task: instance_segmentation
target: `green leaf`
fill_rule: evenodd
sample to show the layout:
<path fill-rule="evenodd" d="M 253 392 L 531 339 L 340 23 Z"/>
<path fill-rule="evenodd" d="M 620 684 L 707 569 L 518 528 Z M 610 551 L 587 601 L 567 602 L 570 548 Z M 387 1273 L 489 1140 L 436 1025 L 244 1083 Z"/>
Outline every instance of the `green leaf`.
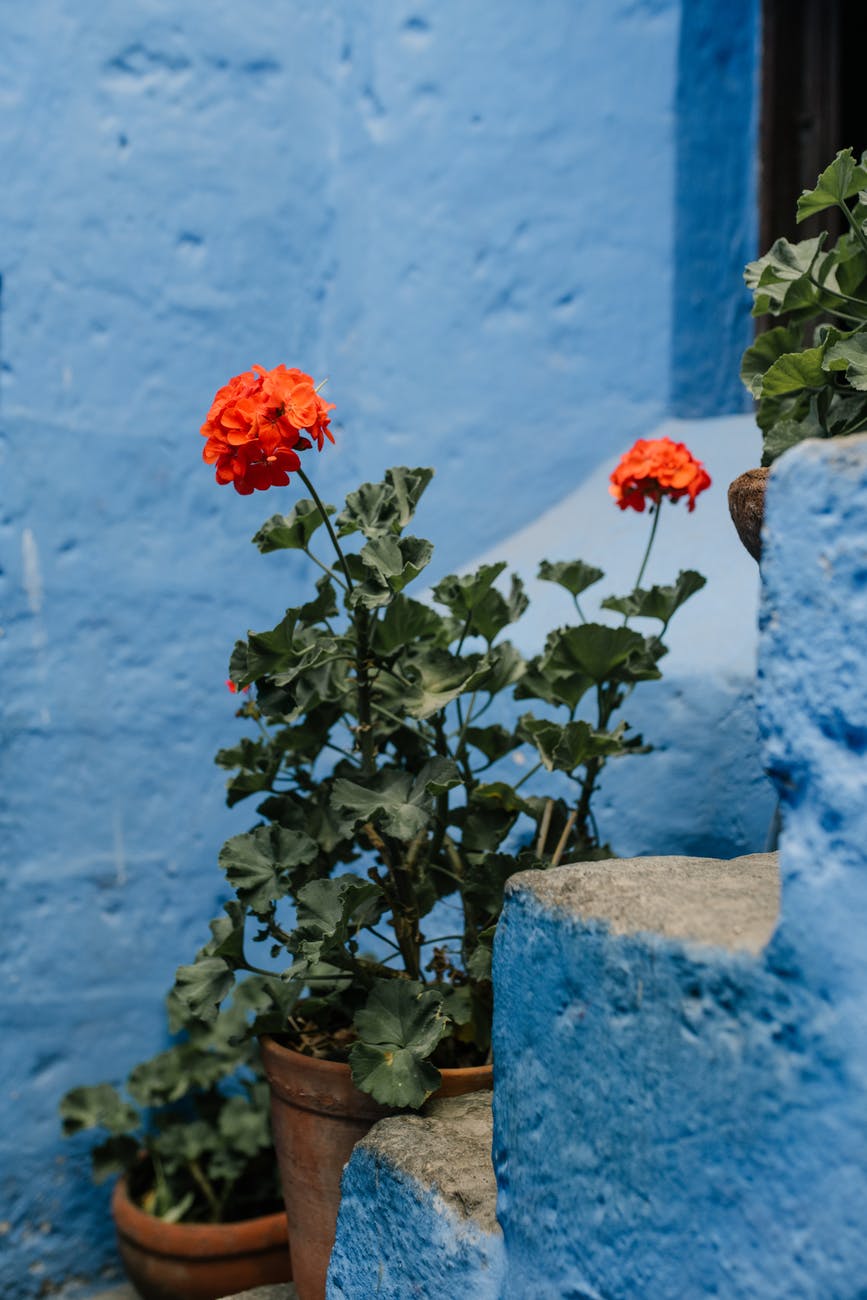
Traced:
<path fill-rule="evenodd" d="M 549 638 L 542 668 L 554 669 L 559 677 L 573 673 L 592 682 L 599 683 L 606 681 L 634 654 L 644 649 L 645 639 L 630 629 L 622 627 L 614 628 L 602 624 L 588 623 L 556 630 Z"/>
<path fill-rule="evenodd" d="M 824 368 L 829 371 L 845 371 L 849 384 L 858 391 L 867 391 L 867 334 L 862 332 L 855 334 L 850 338 L 833 343 L 826 351 L 824 359 Z"/>
<path fill-rule="evenodd" d="M 324 574 L 316 581 L 317 597 L 301 606 L 298 610 L 299 621 L 306 624 L 314 624 L 337 615 L 338 611 L 335 589 L 328 574 Z"/>
<path fill-rule="evenodd" d="M 426 567 L 433 555 L 433 546 L 428 540 L 411 536 L 398 538 L 383 535 L 368 542 L 359 554 L 366 574 L 366 580 L 355 586 L 350 596 L 350 603 L 371 609 L 386 605 Z"/>
<path fill-rule="evenodd" d="M 547 770 L 560 770 L 571 774 L 576 768 L 592 759 L 605 758 L 623 753 L 625 749 L 621 732 L 608 733 L 595 731 L 588 723 L 582 720 L 572 721 L 562 726 L 548 720 L 535 719 L 530 713 L 520 719 L 519 730 L 536 748 Z"/>
<path fill-rule="evenodd" d="M 468 984 L 461 985 L 447 985 L 442 988 L 442 1014 L 456 1026 L 468 1025 L 472 1021 L 474 1012 L 472 990 Z"/>
<path fill-rule="evenodd" d="M 136 1163 L 142 1146 L 138 1139 L 125 1135 L 111 1137 L 94 1148 L 91 1153 L 93 1178 L 98 1185 L 111 1175 L 128 1173 Z"/>
<path fill-rule="evenodd" d="M 466 686 L 467 690 L 480 690 L 493 695 L 519 681 L 526 670 L 526 664 L 521 654 L 511 642 L 503 642 L 490 648 L 480 662 L 476 670 L 468 680 Z"/>
<path fill-rule="evenodd" d="M 267 976 L 255 974 L 249 976 L 237 986 L 232 1003 L 254 1013 L 249 1033 L 257 1036 L 266 1033 L 281 1033 L 285 1031 L 288 1018 L 297 1003 L 300 991 L 296 982 L 276 976 Z"/>
<path fill-rule="evenodd" d="M 505 562 L 481 566 L 475 573 L 462 576 L 450 575 L 440 581 L 432 590 L 434 600 L 448 607 L 464 635 L 480 635 L 490 642 L 503 627 L 520 616 L 527 604 L 519 580 L 513 578 L 511 594 L 508 601 L 492 585 L 506 568 Z"/>
<path fill-rule="evenodd" d="M 797 205 L 797 221 L 801 221 L 832 206 L 840 206 L 848 199 L 867 187 L 867 169 L 855 162 L 851 147 L 838 152 L 834 160 L 821 174 L 814 189 L 803 191 Z"/>
<path fill-rule="evenodd" d="M 212 920 L 209 924 L 212 934 L 212 938 L 201 951 L 201 956 L 210 956 L 221 957 L 234 966 L 242 962 L 244 954 L 244 944 L 246 909 L 243 904 L 235 900 L 231 900 L 222 905 L 225 915 Z"/>
<path fill-rule="evenodd" d="M 441 615 L 427 606 L 403 594 L 398 594 L 373 626 L 372 646 L 378 653 L 389 655 L 415 643 L 428 643 L 445 647 L 450 639 L 450 625 Z"/>
<path fill-rule="evenodd" d="M 462 783 L 462 779 L 458 766 L 452 759 L 440 756 L 435 756 L 424 765 L 416 780 L 416 785 L 423 785 L 426 791 L 435 796 L 442 794 Z"/>
<path fill-rule="evenodd" d="M 663 586 L 656 585 L 648 590 L 637 588 L 628 596 L 606 598 L 601 602 L 603 607 L 630 617 L 647 617 L 657 619 L 667 626 L 676 611 L 688 599 L 706 585 L 706 579 L 696 571 L 688 570 L 679 572 L 675 584 Z"/>
<path fill-rule="evenodd" d="M 508 625 L 516 621 L 524 613 L 529 603 L 524 591 L 522 580 L 514 573 L 511 577 L 509 596 L 505 596 L 495 588 L 491 586 L 478 600 L 473 607 L 469 631 L 473 634 L 482 636 L 490 646 L 498 634 Z"/>
<path fill-rule="evenodd" d="M 312 535 L 323 522 L 320 512 L 314 501 L 306 498 L 298 501 L 287 516 L 276 514 L 266 521 L 252 539 L 261 552 L 265 553 L 280 549 L 306 549 Z M 324 508 L 329 515 L 334 513 L 335 507 L 327 504 Z"/>
<path fill-rule="evenodd" d="M 248 1158 L 253 1158 L 261 1151 L 270 1149 L 271 1141 L 267 1109 L 240 1095 L 235 1095 L 225 1099 L 218 1116 L 217 1125 L 220 1136 L 226 1146 Z"/>
<path fill-rule="evenodd" d="M 427 826 L 432 812 L 432 797 L 461 783 L 457 768 L 451 760 L 437 758 L 430 761 L 415 778 L 409 773 L 386 769 L 381 769 L 370 788 L 341 777 L 334 781 L 333 803 L 348 812 L 353 826 L 360 821 L 372 821 L 387 834 L 403 841 L 411 840 Z"/>
<path fill-rule="evenodd" d="M 348 935 L 352 918 L 358 908 L 381 894 L 379 886 L 351 874 L 338 877 L 311 881 L 301 888 L 298 893 L 295 935 L 305 939 L 337 939 L 342 943 Z"/>
<path fill-rule="evenodd" d="M 418 1108 L 438 1088 L 441 1078 L 439 1071 L 426 1060 L 448 1029 L 449 1022 L 442 1012 L 442 995 L 413 981 L 397 979 L 376 981 L 365 1006 L 356 1013 L 354 1023 L 359 1037 L 348 1055 L 354 1084 L 385 1106 Z"/>
<path fill-rule="evenodd" d="M 476 912 L 494 918 L 498 917 L 502 908 L 506 881 L 513 875 L 524 869 L 525 865 L 512 855 L 500 853 L 490 853 L 472 860 L 469 865 L 463 894 Z M 488 974 L 477 978 L 490 978 L 490 949 L 488 955 Z"/>
<path fill-rule="evenodd" d="M 536 657 L 527 664 L 525 672 L 514 691 L 514 699 L 540 699 L 553 706 L 565 705 L 573 709 L 593 683 L 590 678 L 577 672 L 572 664 L 563 662 L 567 657 L 567 652 L 556 638 L 556 633 L 549 637 L 549 653 Z"/>
<path fill-rule="evenodd" d="M 778 314 L 806 309 L 813 315 L 819 302 L 821 290 L 810 278 L 816 274 L 816 265 L 827 237 L 824 231 L 819 237 L 794 243 L 779 238 L 763 257 L 747 265 L 744 274 L 745 281 L 754 294 L 753 316 L 768 313 Z"/>
<path fill-rule="evenodd" d="M 455 824 L 461 829 L 461 848 L 466 859 L 471 862 L 479 855 L 486 855 L 497 850 L 514 825 L 519 813 L 529 808 L 512 787 L 501 781 L 477 786 L 472 792 L 465 807 L 456 809 L 453 815 Z"/>
<path fill-rule="evenodd" d="M 122 1099 L 116 1089 L 107 1084 L 75 1087 L 65 1094 L 59 1105 L 64 1135 L 70 1135 L 84 1129 L 103 1128 L 115 1135 L 127 1134 L 137 1129 L 140 1123 L 140 1116 L 137 1110 Z"/>
<path fill-rule="evenodd" d="M 815 436 L 815 431 L 809 423 L 790 419 L 777 421 L 765 434 L 763 440 L 763 465 L 768 465 L 792 446 L 807 438 Z"/>
<path fill-rule="evenodd" d="M 764 332 L 758 336 L 754 344 L 745 351 L 741 362 L 740 377 L 742 381 L 754 397 L 758 398 L 762 395 L 763 378 L 769 367 L 782 356 L 797 351 L 801 341 L 801 330 L 780 326 Z"/>
<path fill-rule="evenodd" d="M 205 957 L 192 964 L 178 968 L 174 988 L 177 997 L 193 1018 L 209 1023 L 216 1019 L 218 1008 L 231 989 L 235 978 L 232 967 L 225 959 L 216 957 Z"/>
<path fill-rule="evenodd" d="M 407 469 L 403 466 L 387 470 L 383 481 L 377 484 L 367 483 L 347 496 L 345 508 L 338 517 L 338 534 L 343 537 L 360 530 L 369 540 L 400 533 L 412 518 L 420 498 L 433 476 L 433 470 L 426 468 Z"/>
<path fill-rule="evenodd" d="M 293 869 L 313 862 L 318 853 L 318 845 L 309 835 L 276 825 L 258 827 L 249 832 L 233 837 L 225 843 L 219 854 L 219 863 L 242 903 L 257 912 L 266 912 L 272 902 L 289 894 L 293 887 Z"/>
<path fill-rule="evenodd" d="M 345 966 L 349 959 L 343 948 L 363 925 L 374 924 L 381 914 L 384 901 L 380 886 L 350 874 L 341 877 L 311 881 L 298 894 L 296 924 L 288 946 L 296 959 L 288 975 L 293 980 L 307 982 L 324 962 L 339 968 Z"/>
<path fill-rule="evenodd" d="M 280 623 L 270 631 L 248 634 L 245 674 L 240 678 L 232 678 L 239 687 L 263 677 L 270 677 L 277 686 L 286 686 L 302 676 L 307 677 L 313 669 L 332 659 L 340 652 L 348 653 L 349 649 L 344 640 L 310 627 L 299 627 L 301 609 L 288 609 Z"/>
<path fill-rule="evenodd" d="M 195 1194 L 190 1190 L 176 1202 L 167 1209 L 155 1215 L 163 1223 L 173 1224 L 181 1222 L 195 1203 Z"/>
<path fill-rule="evenodd" d="M 493 944 L 496 929 L 494 925 L 479 933 L 477 945 L 470 956 L 467 966 L 467 973 L 473 981 L 490 981 L 492 977 L 492 966 Z"/>
<path fill-rule="evenodd" d="M 142 1107 L 164 1106 L 177 1101 L 196 1088 L 208 1089 L 236 1067 L 237 1062 L 228 1063 L 215 1051 L 202 1050 L 188 1043 L 177 1045 L 134 1067 L 129 1076 L 127 1086 L 131 1097 Z"/>
<path fill-rule="evenodd" d="M 184 1122 L 179 1115 L 172 1115 L 161 1133 L 152 1140 L 153 1149 L 163 1158 L 187 1164 L 217 1149 L 219 1137 L 215 1127 L 200 1118 Z"/>
<path fill-rule="evenodd" d="M 479 750 L 490 763 L 498 761 L 516 748 L 521 742 L 514 734 L 499 724 L 493 724 L 483 728 L 475 727 L 467 727 L 465 734 L 465 738 L 468 744 Z"/>
<path fill-rule="evenodd" d="M 410 660 L 403 665 L 412 685 L 403 690 L 404 707 L 407 714 L 418 719 L 425 719 L 455 699 L 466 689 L 479 668 L 480 656 L 459 657 L 437 648 L 420 647 Z"/>
<path fill-rule="evenodd" d="M 778 396 L 798 391 L 802 389 L 820 387 L 829 381 L 823 369 L 824 345 L 798 352 L 785 354 L 777 359 L 765 372 L 762 385 L 762 396 Z"/>
<path fill-rule="evenodd" d="M 539 579 L 555 583 L 565 588 L 576 599 L 582 592 L 605 576 L 603 571 L 580 560 L 555 562 L 544 560 L 539 565 L 538 575 Z"/>
<path fill-rule="evenodd" d="M 531 806 L 517 792 L 510 784 L 500 781 L 478 784 L 471 793 L 471 800 L 472 804 L 487 806 L 496 806 L 509 813 L 517 814 L 521 812 L 531 816 Z"/>

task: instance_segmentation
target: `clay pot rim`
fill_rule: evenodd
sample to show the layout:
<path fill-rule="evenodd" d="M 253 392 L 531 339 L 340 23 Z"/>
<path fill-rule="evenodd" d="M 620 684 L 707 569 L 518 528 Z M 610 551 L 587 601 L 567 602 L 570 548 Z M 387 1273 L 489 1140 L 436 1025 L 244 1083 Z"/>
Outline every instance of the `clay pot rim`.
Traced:
<path fill-rule="evenodd" d="M 146 1212 L 133 1201 L 129 1193 L 127 1179 L 123 1175 L 115 1185 L 111 1200 L 111 1210 L 118 1233 L 133 1243 L 156 1255 L 197 1259 L 247 1255 L 269 1251 L 289 1241 L 285 1211 L 279 1211 L 249 1219 L 214 1224 L 180 1223 L 167 1223 Z"/>
<path fill-rule="evenodd" d="M 336 1077 L 338 1073 L 345 1077 L 347 1070 L 351 1073 L 350 1066 L 345 1062 L 329 1060 L 310 1056 L 282 1044 L 272 1035 L 267 1034 L 260 1037 L 260 1043 L 264 1051 L 272 1053 L 276 1056 L 285 1060 L 300 1061 L 313 1073 L 319 1072 Z M 474 1076 L 481 1077 L 489 1075 L 493 1068 L 489 1063 L 484 1065 L 464 1067 L 446 1067 L 440 1070 L 444 1077 L 458 1081 Z"/>

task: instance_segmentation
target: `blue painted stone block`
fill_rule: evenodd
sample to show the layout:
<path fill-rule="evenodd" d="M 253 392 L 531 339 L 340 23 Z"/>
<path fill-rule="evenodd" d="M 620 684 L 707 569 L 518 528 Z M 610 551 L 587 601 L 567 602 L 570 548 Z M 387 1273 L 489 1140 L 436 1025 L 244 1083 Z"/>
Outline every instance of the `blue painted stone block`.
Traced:
<path fill-rule="evenodd" d="M 767 757 L 785 808 L 779 861 L 783 903 L 776 927 L 772 857 L 719 862 L 660 858 L 575 866 L 516 878 L 498 934 L 495 955 L 495 1163 L 507 1259 L 506 1297 L 648 1297 L 850 1300 L 863 1294 L 867 1272 L 867 1016 L 867 957 L 862 935 L 867 921 L 867 656 L 867 437 L 805 445 L 784 456 L 771 476 L 763 573 L 762 708 Z"/>
<path fill-rule="evenodd" d="M 501 1293 L 504 1263 L 502 1238 L 494 1218 L 495 1189 L 490 1154 L 491 1130 L 490 1093 L 430 1102 L 422 1114 L 397 1116 L 380 1122 L 356 1148 L 344 1172 L 336 1240 L 328 1276 L 327 1300 L 413 1300 L 497 1300 Z"/>

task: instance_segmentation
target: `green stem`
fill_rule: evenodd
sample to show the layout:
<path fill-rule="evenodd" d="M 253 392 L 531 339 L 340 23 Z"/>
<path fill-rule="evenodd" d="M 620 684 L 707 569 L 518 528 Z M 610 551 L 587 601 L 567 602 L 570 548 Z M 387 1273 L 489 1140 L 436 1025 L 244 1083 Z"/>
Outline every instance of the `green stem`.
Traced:
<path fill-rule="evenodd" d="M 367 609 L 359 604 L 353 613 L 357 635 L 355 660 L 358 691 L 358 719 L 357 736 L 361 753 L 362 771 L 365 776 L 371 776 L 375 770 L 374 755 L 374 739 L 371 722 L 371 686 L 369 673 L 370 663 L 370 617 Z M 353 583 L 345 556 L 341 548 L 325 507 L 305 472 L 299 468 L 298 474 L 318 508 L 345 576 L 349 593 L 353 591 Z"/>
<path fill-rule="evenodd" d="M 516 791 L 540 769 L 543 765 L 542 759 L 540 760 L 512 786 L 513 791 Z"/>
<path fill-rule="evenodd" d="M 322 570 L 339 585 L 345 589 L 345 585 L 344 580 L 340 577 L 327 565 L 318 558 L 308 547 L 304 547 L 305 554 Z"/>
<path fill-rule="evenodd" d="M 657 531 L 661 508 L 662 497 L 657 501 L 652 526 L 649 538 L 635 584 L 635 588 L 639 588 L 645 572 Z"/>
<path fill-rule="evenodd" d="M 193 1178 L 205 1197 L 210 1209 L 213 1222 L 219 1222 L 221 1209 L 220 1202 L 211 1184 L 205 1175 L 198 1161 L 194 1159 L 188 1162 L 188 1167 Z"/>
<path fill-rule="evenodd" d="M 387 944 L 400 954 L 401 951 L 400 946 L 388 937 L 388 936 L 381 933 L 372 926 L 367 926 L 366 929 L 379 940 Z"/>
<path fill-rule="evenodd" d="M 852 297 L 839 290 L 835 290 L 824 284 L 811 274 L 806 278 L 823 293 L 829 296 L 841 299 L 850 304 L 863 308 L 867 311 L 867 301 Z M 865 316 L 854 316 L 838 310 L 832 306 L 829 310 L 840 316 L 844 316 L 848 319 L 864 322 Z"/>
<path fill-rule="evenodd" d="M 344 554 L 339 544 L 336 534 L 330 521 L 329 514 L 310 480 L 303 469 L 299 468 L 297 472 L 318 508 L 323 522 L 327 530 L 341 566 L 343 570 L 349 590 L 353 589 L 353 584 Z"/>
<path fill-rule="evenodd" d="M 864 252 L 867 253 L 867 240 L 860 225 L 855 219 L 853 214 L 844 200 L 840 200 L 840 206 L 849 224 Z"/>

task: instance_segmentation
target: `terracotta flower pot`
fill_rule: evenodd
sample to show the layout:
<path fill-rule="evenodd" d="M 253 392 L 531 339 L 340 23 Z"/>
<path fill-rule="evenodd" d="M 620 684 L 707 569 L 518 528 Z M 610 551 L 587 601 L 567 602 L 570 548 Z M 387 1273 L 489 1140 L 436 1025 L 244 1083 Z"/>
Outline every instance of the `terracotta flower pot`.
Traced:
<path fill-rule="evenodd" d="M 130 1199 L 126 1179 L 122 1177 L 115 1186 L 111 1204 L 121 1257 L 128 1276 L 144 1300 L 214 1300 L 239 1291 L 290 1280 L 291 1270 L 285 1214 L 279 1213 L 231 1223 L 213 1224 L 166 1223 L 142 1210 Z"/>
<path fill-rule="evenodd" d="M 287 1214 L 294 1281 L 300 1300 L 324 1300 L 327 1269 L 334 1240 L 343 1168 L 356 1144 L 381 1117 L 394 1113 L 354 1087 L 348 1065 L 308 1057 L 285 1047 L 267 1035 L 260 1040 L 263 1065 L 271 1088 L 273 1133 Z M 437 1096 L 455 1096 L 492 1087 L 492 1066 L 446 1070 Z"/>
<path fill-rule="evenodd" d="M 730 485 L 728 491 L 728 501 L 730 514 L 741 542 L 755 560 L 759 561 L 761 557 L 761 531 L 763 519 L 765 493 L 769 471 L 768 466 L 749 470 L 737 477 Z"/>

